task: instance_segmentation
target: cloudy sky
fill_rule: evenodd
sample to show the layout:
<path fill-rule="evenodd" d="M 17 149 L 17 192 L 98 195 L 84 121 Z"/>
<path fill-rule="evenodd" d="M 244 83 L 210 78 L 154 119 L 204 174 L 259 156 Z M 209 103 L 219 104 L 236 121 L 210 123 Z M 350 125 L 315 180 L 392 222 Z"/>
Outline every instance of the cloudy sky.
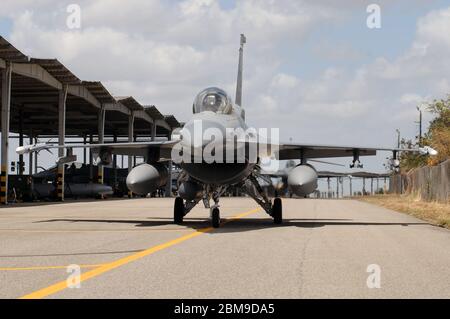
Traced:
<path fill-rule="evenodd" d="M 44 58 L 58 58 L 83 80 L 101 80 L 114 95 L 132 95 L 144 104 L 155 104 L 166 114 L 173 114 L 181 121 L 186 121 L 191 114 L 191 104 L 196 93 L 206 86 L 219 86 L 234 94 L 240 32 L 246 35 L 243 105 L 246 109 L 249 124 L 258 127 L 280 127 L 281 139 L 326 144 L 395 146 L 396 140 L 395 128 L 400 128 L 403 137 L 412 138 L 418 133 L 416 105 L 425 101 L 443 97 L 450 91 L 450 1 L 435 0 L 359 1 L 244 0 L 240 1 L 212 0 L 141 0 L 54 1 L 48 0 L 2 0 L 0 16 L 0 33 L 29 56 Z M 366 22 L 368 15 L 366 7 L 375 2 L 381 7 L 381 29 L 368 29 Z M 81 29 L 67 28 L 67 5 L 77 3 L 81 9 Z M 383 171 L 383 155 L 365 162 L 368 169 Z"/>

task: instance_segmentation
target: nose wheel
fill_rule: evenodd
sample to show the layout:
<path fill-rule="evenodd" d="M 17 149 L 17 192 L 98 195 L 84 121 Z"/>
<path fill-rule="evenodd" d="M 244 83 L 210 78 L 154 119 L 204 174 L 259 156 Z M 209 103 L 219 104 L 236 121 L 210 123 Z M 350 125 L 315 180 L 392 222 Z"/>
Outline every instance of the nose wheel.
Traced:
<path fill-rule="evenodd" d="M 185 206 L 182 198 L 181 197 L 177 197 L 175 198 L 174 207 L 174 223 L 176 224 L 180 224 L 184 221 L 183 220 L 185 213 Z"/>
<path fill-rule="evenodd" d="M 211 218 L 212 226 L 215 228 L 219 228 L 220 226 L 220 211 L 218 207 L 213 207 L 211 210 Z"/>
<path fill-rule="evenodd" d="M 275 198 L 272 206 L 271 217 L 272 215 L 275 224 L 281 224 L 282 222 L 282 203 L 281 199 L 277 197 L 278 198 Z"/>

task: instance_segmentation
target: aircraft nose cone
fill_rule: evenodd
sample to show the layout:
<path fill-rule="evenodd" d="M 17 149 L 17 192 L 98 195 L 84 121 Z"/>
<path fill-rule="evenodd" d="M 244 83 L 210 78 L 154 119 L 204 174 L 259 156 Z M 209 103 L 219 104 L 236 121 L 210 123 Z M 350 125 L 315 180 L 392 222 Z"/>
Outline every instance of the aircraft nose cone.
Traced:
<path fill-rule="evenodd" d="M 185 144 L 191 146 L 195 148 L 201 148 L 205 146 L 210 143 L 212 139 L 217 140 L 218 137 L 225 138 L 226 130 L 224 125 L 220 121 L 216 121 L 208 119 L 198 119 L 187 123 L 184 127 L 181 132 L 182 139 Z"/>

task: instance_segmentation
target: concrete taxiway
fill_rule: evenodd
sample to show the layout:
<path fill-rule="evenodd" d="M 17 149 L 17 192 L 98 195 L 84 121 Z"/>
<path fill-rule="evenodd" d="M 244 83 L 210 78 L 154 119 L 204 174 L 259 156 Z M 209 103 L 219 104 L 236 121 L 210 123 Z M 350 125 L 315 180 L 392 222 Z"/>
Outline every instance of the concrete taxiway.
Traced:
<path fill-rule="evenodd" d="M 283 199 L 284 224 L 277 225 L 249 198 L 221 198 L 221 212 L 224 223 L 219 229 L 212 229 L 207 219 L 208 213 L 200 204 L 187 216 L 183 225 L 172 225 L 173 199 L 149 199 L 113 200 L 10 207 L 0 209 L 0 298 L 291 298 L 428 298 L 435 297 L 450 298 L 450 231 L 430 225 L 413 217 L 354 200 L 323 200 Z M 67 265 L 75 264 L 81 267 L 81 288 L 67 288 Z M 374 264 L 380 269 L 380 288 L 368 288 L 367 281 Z"/>

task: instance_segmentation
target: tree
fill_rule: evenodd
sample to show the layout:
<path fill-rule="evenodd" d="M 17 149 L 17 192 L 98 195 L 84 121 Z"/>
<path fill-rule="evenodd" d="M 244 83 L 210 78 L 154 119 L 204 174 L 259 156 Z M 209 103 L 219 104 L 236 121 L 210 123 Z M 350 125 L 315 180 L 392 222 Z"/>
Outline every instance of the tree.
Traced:
<path fill-rule="evenodd" d="M 450 158 L 450 95 L 448 95 L 446 99 L 436 100 L 428 104 L 428 110 L 437 116 L 430 122 L 428 131 L 425 136 L 424 141 L 426 143 L 438 151 L 438 155 L 428 158 L 427 164 L 431 166 L 436 165 Z"/>
<path fill-rule="evenodd" d="M 414 168 L 421 167 L 427 165 L 427 157 L 419 153 L 413 152 L 402 152 L 400 155 L 400 164 L 401 172 L 406 172 Z M 408 140 L 402 139 L 401 142 L 401 148 L 407 148 L 409 149 L 418 148 L 419 146 L 418 142 L 413 142 L 412 140 Z"/>
<path fill-rule="evenodd" d="M 434 119 L 430 122 L 428 130 L 422 139 L 422 144 L 427 145 L 438 151 L 438 155 L 434 156 L 426 156 L 415 153 L 405 152 L 400 155 L 401 171 L 407 171 L 413 168 L 421 167 L 426 165 L 433 166 L 438 164 L 450 158 L 450 94 L 446 99 L 436 100 L 427 104 L 427 110 L 435 115 Z M 402 139 L 401 146 L 404 148 L 418 148 L 420 143 Z"/>

